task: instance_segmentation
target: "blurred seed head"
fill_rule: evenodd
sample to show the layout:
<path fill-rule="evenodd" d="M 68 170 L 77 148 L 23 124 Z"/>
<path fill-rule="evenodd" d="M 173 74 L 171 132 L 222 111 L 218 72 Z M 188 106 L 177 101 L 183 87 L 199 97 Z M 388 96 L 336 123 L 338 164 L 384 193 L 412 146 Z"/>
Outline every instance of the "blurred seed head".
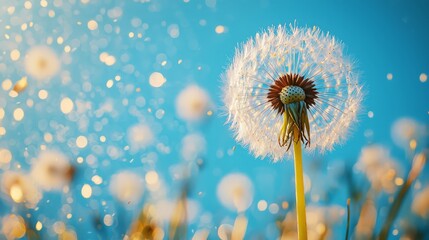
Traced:
<path fill-rule="evenodd" d="M 186 121 L 191 122 L 197 122 L 203 120 L 207 115 L 207 113 L 210 108 L 211 102 L 210 98 L 208 94 L 205 90 L 200 87 L 196 85 L 189 85 L 181 91 L 177 97 L 176 102 L 176 110 L 178 117 Z"/>
<path fill-rule="evenodd" d="M 71 165 L 67 157 L 62 153 L 58 151 L 52 150 L 46 150 L 41 152 L 37 158 L 33 162 L 31 166 L 31 176 L 38 185 L 43 189 L 47 191 L 54 190 L 61 190 L 64 186 L 68 185 L 73 178 L 75 173 L 75 167 Z"/>
<path fill-rule="evenodd" d="M 134 205 L 139 203 L 144 191 L 144 179 L 135 173 L 128 171 L 122 171 L 116 174 L 111 177 L 110 182 L 109 188 L 110 192 L 114 197 L 125 205 Z"/>
<path fill-rule="evenodd" d="M 38 204 L 42 197 L 42 193 L 38 188 L 33 179 L 29 176 L 25 174 L 18 172 L 11 171 L 7 171 L 2 174 L 1 183 L 1 188 L 2 192 L 9 196 L 14 202 L 19 203 L 23 203 L 26 207 L 31 208 L 36 208 Z"/>
<path fill-rule="evenodd" d="M 24 63 L 27 74 L 34 78 L 38 80 L 48 80 L 55 76 L 59 72 L 61 65 L 60 60 L 57 55 L 53 49 L 47 46 L 35 46 L 30 49 L 26 54 Z"/>
<path fill-rule="evenodd" d="M 254 192 L 254 188 L 252 182 L 246 175 L 239 173 L 232 173 L 223 177 L 219 183 L 217 187 L 217 196 L 223 206 L 233 211 L 242 212 L 248 209 L 251 205 L 253 201 Z"/>

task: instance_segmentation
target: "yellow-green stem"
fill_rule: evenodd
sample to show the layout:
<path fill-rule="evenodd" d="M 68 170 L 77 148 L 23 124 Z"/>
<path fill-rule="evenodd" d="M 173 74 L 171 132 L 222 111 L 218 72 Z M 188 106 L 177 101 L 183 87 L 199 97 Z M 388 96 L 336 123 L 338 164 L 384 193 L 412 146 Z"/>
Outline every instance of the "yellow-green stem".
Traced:
<path fill-rule="evenodd" d="M 296 129 L 294 129 L 295 135 L 293 142 L 294 152 L 295 179 L 296 199 L 297 225 L 298 233 L 298 240 L 306 240 L 307 238 L 306 216 L 305 205 L 304 182 L 303 178 L 303 174 L 302 155 L 301 142 L 298 137 L 299 131 Z"/>

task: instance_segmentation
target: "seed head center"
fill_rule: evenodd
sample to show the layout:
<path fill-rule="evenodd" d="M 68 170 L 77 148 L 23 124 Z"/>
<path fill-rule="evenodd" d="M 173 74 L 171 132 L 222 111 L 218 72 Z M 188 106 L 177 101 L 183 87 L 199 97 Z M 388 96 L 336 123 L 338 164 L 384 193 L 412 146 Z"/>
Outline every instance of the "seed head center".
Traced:
<path fill-rule="evenodd" d="M 302 101 L 304 101 L 306 97 L 305 91 L 300 87 L 298 86 L 285 86 L 281 91 L 279 95 L 280 95 L 280 99 L 283 104 L 287 104 Z"/>

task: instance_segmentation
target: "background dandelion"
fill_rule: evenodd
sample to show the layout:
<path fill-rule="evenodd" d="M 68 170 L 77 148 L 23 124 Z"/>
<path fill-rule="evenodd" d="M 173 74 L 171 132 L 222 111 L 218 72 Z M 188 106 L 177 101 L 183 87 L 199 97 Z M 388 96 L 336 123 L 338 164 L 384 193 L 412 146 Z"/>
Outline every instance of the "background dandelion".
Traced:
<path fill-rule="evenodd" d="M 122 1 L 76 0 L 0 1 L 0 180 L 12 173 L 31 179 L 31 171 L 41 152 L 54 150 L 63 154 L 75 170 L 73 179 L 56 190 L 46 190 L 31 180 L 34 199 L 18 203 L 11 198 L 10 191 L 0 191 L 0 238 L 25 236 L 43 239 L 122 239 L 139 217 L 144 204 L 167 201 L 176 203 L 183 186 L 183 170 L 186 164 L 192 163 L 190 187 L 187 199 L 199 206 L 187 228 L 188 236 L 209 231 L 209 239 L 231 236 L 237 213 L 223 206 L 216 194 L 217 185 L 225 175 L 239 171 L 251 179 L 254 190 L 253 200 L 246 212 L 247 224 L 245 239 L 253 237 L 275 239 L 279 237 L 278 222 L 294 210 L 292 161 L 284 161 L 275 165 L 257 160 L 235 141 L 225 122 L 219 77 L 226 69 L 228 60 L 232 60 L 238 43 L 268 27 L 294 23 L 311 28 L 315 25 L 341 39 L 347 46 L 345 52 L 351 53 L 367 91 L 363 112 L 347 143 L 324 155 L 312 154 L 306 156 L 306 174 L 311 183 L 308 190 L 308 203 L 312 206 L 340 205 L 343 210 L 347 197 L 352 199 L 351 237 L 355 235 L 357 224 L 370 182 L 363 173 L 358 174 L 354 168 L 363 147 L 373 144 L 384 146 L 403 171 L 394 180 L 397 189 L 401 188 L 412 161 L 402 148 L 396 146 L 391 135 L 391 126 L 398 118 L 407 117 L 426 126 L 429 112 L 426 99 L 429 86 L 422 76 L 428 75 L 429 41 L 427 3 L 389 2 L 366 1 L 357 3 L 332 1 L 299 3 L 267 0 L 254 2 L 217 0 L 195 1 L 140 0 Z M 419 239 L 420 229 L 427 229 L 426 219 L 411 211 L 411 203 L 428 185 L 426 167 L 412 185 L 389 235 Z M 180 117 L 176 102 L 181 92 L 191 86 L 198 86 L 209 98 L 209 106 L 197 122 Z M 120 202 L 109 190 L 114 175 L 129 170 L 139 177 L 136 185 L 144 187 L 136 205 Z M 45 73 L 27 61 L 31 51 L 44 46 L 55 58 L 53 71 Z M 384 208 L 395 195 L 380 191 L 372 200 L 376 215 L 368 215 L 374 221 L 377 234 L 389 209 Z M 153 135 L 149 143 L 133 145 L 129 137 L 131 127 L 145 125 Z M 345 216 L 328 228 L 333 239 L 344 238 Z M 156 222 L 164 236 L 168 235 L 169 220 Z M 188 148 L 187 136 L 201 136 L 189 142 L 199 141 L 201 148 Z M 426 135 L 416 139 L 416 152 L 421 152 Z"/>

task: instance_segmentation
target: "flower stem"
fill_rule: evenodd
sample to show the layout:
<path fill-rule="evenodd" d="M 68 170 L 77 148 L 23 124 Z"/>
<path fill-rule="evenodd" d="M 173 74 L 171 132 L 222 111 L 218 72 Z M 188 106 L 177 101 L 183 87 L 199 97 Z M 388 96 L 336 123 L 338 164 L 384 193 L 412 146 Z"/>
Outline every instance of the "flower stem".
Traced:
<path fill-rule="evenodd" d="M 426 155 L 422 153 L 415 156 L 414 158 L 412 167 L 408 175 L 407 181 L 405 183 L 401 188 L 399 192 L 393 202 L 389 212 L 382 228 L 379 235 L 378 239 L 382 240 L 386 240 L 388 237 L 390 229 L 395 220 L 409 189 L 414 181 L 418 176 L 423 168 L 426 161 Z"/>
<path fill-rule="evenodd" d="M 244 236 L 246 232 L 247 228 L 248 221 L 244 214 L 245 213 L 239 213 L 235 220 L 231 236 L 231 240 L 240 240 L 244 239 Z"/>
<path fill-rule="evenodd" d="M 169 238 L 167 238 L 171 240 L 182 239 L 186 239 L 187 229 L 187 203 L 188 189 L 189 187 L 187 182 L 186 182 L 182 190 L 181 195 L 176 204 L 176 208 L 174 210 L 170 221 L 169 232 Z"/>
<path fill-rule="evenodd" d="M 388 237 L 389 231 L 400 209 L 402 203 L 409 189 L 411 183 L 409 182 L 408 182 L 402 186 L 399 193 L 395 199 L 384 224 L 380 233 L 379 238 L 381 240 L 386 240 Z"/>
<path fill-rule="evenodd" d="M 304 187 L 303 174 L 302 157 L 301 142 L 297 136 L 299 136 L 299 132 L 296 128 L 294 134 L 295 136 L 293 141 L 294 153 L 295 177 L 296 201 L 297 220 L 298 238 L 300 240 L 306 240 L 307 238 L 306 216 L 305 205 L 305 200 Z"/>
<path fill-rule="evenodd" d="M 349 197 L 347 200 L 347 218 L 346 233 L 345 240 L 348 240 L 349 238 L 350 221 L 350 203 L 351 201 Z"/>

